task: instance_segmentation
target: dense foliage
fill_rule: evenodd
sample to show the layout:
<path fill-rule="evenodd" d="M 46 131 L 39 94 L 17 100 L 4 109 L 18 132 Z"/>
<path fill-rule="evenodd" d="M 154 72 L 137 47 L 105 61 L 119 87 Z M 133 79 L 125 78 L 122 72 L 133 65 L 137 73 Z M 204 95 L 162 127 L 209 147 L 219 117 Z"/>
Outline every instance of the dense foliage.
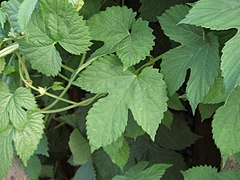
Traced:
<path fill-rule="evenodd" d="M 196 2 L 184 0 L 136 0 L 132 1 L 104 0 L 11 0 L 2 2 L 0 12 L 0 73 L 1 77 L 0 86 L 0 178 L 4 177 L 11 169 L 14 159 L 18 159 L 18 167 L 24 170 L 29 179 L 46 178 L 50 179 L 119 180 L 153 180 L 164 179 L 168 180 L 223 179 L 239 179 L 240 172 L 238 164 L 240 160 L 240 86 L 240 51 L 238 50 L 240 42 L 240 21 L 238 15 L 240 11 L 240 0 L 200 0 Z M 214 141 L 221 154 L 221 164 L 217 167 L 213 167 L 209 164 L 193 167 L 193 144 L 203 137 L 194 132 L 196 117 L 200 117 L 203 123 L 206 119 L 212 121 L 212 132 Z M 225 172 L 224 167 L 229 163 L 229 159 L 235 159 L 235 166 Z"/>

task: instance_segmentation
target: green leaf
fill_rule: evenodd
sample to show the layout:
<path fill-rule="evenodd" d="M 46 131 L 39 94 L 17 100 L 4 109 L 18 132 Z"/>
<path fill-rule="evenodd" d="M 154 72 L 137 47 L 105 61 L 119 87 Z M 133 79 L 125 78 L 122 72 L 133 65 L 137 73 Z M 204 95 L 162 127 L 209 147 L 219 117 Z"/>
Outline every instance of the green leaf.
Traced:
<path fill-rule="evenodd" d="M 2 74 L 5 68 L 6 64 L 6 63 L 4 58 L 0 58 L 0 74 Z"/>
<path fill-rule="evenodd" d="M 18 19 L 18 23 L 22 30 L 25 30 L 29 21 L 34 10 L 38 2 L 38 0 L 24 0 L 21 4 L 19 8 L 17 19 Z"/>
<path fill-rule="evenodd" d="M 21 0 L 11 0 L 9 1 L 8 1 L 4 4 L 3 9 L 3 10 L 6 14 L 9 22 L 11 26 L 14 30 L 16 32 L 20 32 L 22 31 L 20 27 L 19 28 L 18 19 L 18 14 L 19 8 L 21 4 Z"/>
<path fill-rule="evenodd" d="M 182 10 L 186 13 L 186 6 L 175 6 L 166 12 L 160 19 L 160 23 L 164 30 L 172 33 L 168 33 L 169 36 L 176 41 L 178 41 L 184 45 L 174 49 L 167 52 L 163 59 L 161 66 L 164 79 L 167 83 L 170 96 L 172 96 L 181 86 L 185 80 L 186 73 L 189 68 L 191 71 L 186 90 L 188 99 L 192 108 L 193 114 L 197 106 L 203 99 L 208 92 L 218 74 L 219 68 L 219 59 L 218 44 L 217 37 L 210 33 L 205 35 L 205 40 L 201 39 L 199 33 L 200 31 L 193 27 L 188 26 L 180 27 L 180 25 L 176 25 L 180 19 L 178 15 L 183 18 L 184 14 L 183 15 Z M 174 34 L 171 29 L 176 29 L 177 26 L 177 34 Z"/>
<path fill-rule="evenodd" d="M 213 135 L 215 142 L 221 153 L 223 157 L 227 157 L 236 153 L 240 150 L 240 144 L 238 143 L 240 140 L 239 131 L 240 133 L 240 104 L 239 99 L 240 91 L 240 87 L 237 87 L 231 94 L 225 103 L 224 106 L 220 107 L 216 112 L 212 125 L 213 131 Z"/>
<path fill-rule="evenodd" d="M 142 18 L 151 21 L 157 21 L 157 18 L 155 17 L 159 16 L 167 9 L 171 6 L 175 5 L 175 4 L 179 3 L 179 0 L 170 0 L 166 1 L 162 0 L 140 0 L 141 4 L 142 4 L 139 10 Z"/>
<path fill-rule="evenodd" d="M 104 45 L 99 49 L 95 53 L 95 55 L 103 53 L 109 53 L 116 52 L 119 57 L 124 65 L 124 70 L 131 66 L 136 64 L 145 59 L 150 53 L 154 44 L 154 37 L 152 34 L 153 30 L 148 26 L 148 22 L 141 19 L 135 20 L 136 13 L 126 7 L 118 7 L 114 6 L 116 7 L 107 8 L 107 10 L 93 16 L 89 19 L 88 23 L 90 27 L 90 30 L 94 40 L 103 41 Z"/>
<path fill-rule="evenodd" d="M 240 67 L 239 56 L 240 54 L 238 50 L 238 45 L 240 42 L 240 33 L 238 32 L 235 36 L 226 43 L 222 51 L 223 54 L 221 60 L 222 61 L 221 66 L 222 74 L 224 78 L 224 83 L 226 88 L 226 92 L 228 96 L 234 88 L 238 85 L 240 85 L 239 69 Z"/>
<path fill-rule="evenodd" d="M 14 153 L 12 141 L 14 136 L 14 132 L 12 127 L 8 126 L 5 130 L 1 130 L 0 133 L 0 152 L 1 154 L 0 159 L 1 163 L 0 170 L 0 179 L 2 179 L 8 172 L 12 165 L 13 155 Z"/>
<path fill-rule="evenodd" d="M 168 107 L 171 109 L 181 111 L 186 111 L 186 110 L 184 106 L 181 101 L 180 102 L 179 96 L 176 92 L 174 95 L 169 98 L 168 103 Z"/>
<path fill-rule="evenodd" d="M 92 163 L 90 162 L 89 162 L 85 164 L 80 167 L 75 174 L 73 180 L 96 180 L 96 174 Z"/>
<path fill-rule="evenodd" d="M 89 35 L 88 28 L 85 24 L 85 22 L 77 13 L 69 3 L 65 0 L 64 1 L 60 0 L 40 0 L 40 7 L 38 11 L 34 11 L 31 19 L 27 27 L 28 31 L 27 38 L 19 40 L 20 49 L 25 56 L 27 60 L 29 60 L 33 68 L 47 75 L 56 76 L 60 70 L 62 64 L 62 60 L 59 53 L 56 49 L 55 44 L 58 43 L 68 52 L 74 54 L 79 55 L 86 52 L 91 44 Z"/>
<path fill-rule="evenodd" d="M 97 175 L 96 179 L 109 180 L 113 178 L 116 174 L 122 174 L 122 173 L 119 167 L 112 162 L 112 161 L 106 153 L 101 149 L 95 152 L 94 151 L 93 158 L 94 166 L 96 170 L 96 175 Z"/>
<path fill-rule="evenodd" d="M 171 126 L 173 122 L 173 114 L 168 110 L 164 113 L 164 117 L 162 121 L 162 124 L 168 128 L 171 129 Z"/>
<path fill-rule="evenodd" d="M 238 15 L 240 12 L 240 6 L 238 1 L 234 0 L 216 0 L 212 1 L 206 0 L 199 0 L 193 7 L 188 14 L 185 19 L 180 22 L 182 23 L 191 24 L 200 26 L 208 28 L 220 30 L 224 30 L 232 28 L 239 28 L 240 26 L 240 21 L 238 17 Z"/>
<path fill-rule="evenodd" d="M 139 163 L 127 171 L 124 176 L 116 176 L 112 179 L 115 180 L 130 180 L 135 179 L 144 180 L 148 179 L 155 180 L 159 180 L 164 174 L 167 168 L 168 168 L 172 165 L 164 164 L 155 164 L 147 168 L 145 167 L 148 166 L 148 163 L 144 162 L 139 162 Z"/>
<path fill-rule="evenodd" d="M 48 154 L 49 149 L 48 144 L 48 139 L 46 135 L 44 133 L 41 139 L 35 152 L 35 154 L 39 155 L 43 155 L 49 157 L 49 152 Z"/>
<path fill-rule="evenodd" d="M 171 39 L 184 45 L 195 44 L 199 44 L 197 43 L 203 41 L 203 29 L 199 27 L 189 25 L 181 24 L 177 24 L 187 15 L 190 8 L 187 6 L 181 5 L 177 5 L 173 7 L 172 7 L 165 12 L 162 16 L 158 17 L 157 17 L 164 32 Z"/>
<path fill-rule="evenodd" d="M 220 104 L 199 104 L 199 110 L 201 115 L 201 119 L 202 121 L 204 120 L 212 117 L 217 109 L 221 106 L 222 106 L 222 103 L 218 103 Z"/>
<path fill-rule="evenodd" d="M 89 161 L 91 161 L 91 155 L 90 148 L 88 142 L 82 135 L 78 129 L 73 129 L 75 130 L 71 133 L 70 138 L 68 144 L 72 153 L 72 155 L 71 160 L 73 165 L 82 165 Z"/>
<path fill-rule="evenodd" d="M 25 110 L 32 110 L 36 108 L 37 107 L 34 96 L 31 93 L 29 89 L 23 88 L 21 87 L 16 90 L 13 94 L 11 93 L 10 92 L 8 87 L 5 83 L 1 82 L 0 83 L 0 90 L 1 88 L 0 95 L 0 101 L 2 102 L 0 105 L 0 113 L 1 127 L 0 129 L 5 128 L 6 128 L 10 121 L 12 123 L 15 128 L 19 130 L 23 129 L 27 120 L 27 111 Z"/>
<path fill-rule="evenodd" d="M 128 120 L 126 130 L 125 128 L 124 136 L 129 137 L 135 139 L 139 136 L 144 135 L 145 133 L 142 129 L 137 123 L 134 119 L 133 115 L 131 115 L 133 114 L 129 112 L 128 116 Z"/>
<path fill-rule="evenodd" d="M 85 0 L 83 7 L 80 9 L 79 14 L 84 15 L 82 16 L 86 19 L 88 19 L 93 15 L 99 12 L 101 7 L 101 0 L 87 0 L 86 2 Z"/>
<path fill-rule="evenodd" d="M 39 178 L 39 177 L 41 173 L 41 163 L 38 157 L 34 155 L 35 156 L 32 156 L 29 160 L 27 164 L 27 167 L 24 167 L 24 170 L 26 174 L 27 174 L 29 179 L 34 180 L 40 179 Z"/>
<path fill-rule="evenodd" d="M 130 150 L 127 141 L 122 137 L 121 137 L 115 142 L 114 142 L 111 144 L 104 147 L 103 148 L 104 150 L 109 156 L 113 162 L 113 163 L 117 164 L 120 169 L 123 170 L 128 161 L 130 154 Z"/>
<path fill-rule="evenodd" d="M 212 35 L 209 35 L 209 39 L 204 42 L 199 44 L 199 46 L 184 46 L 171 50 L 163 57 L 163 61 L 161 65 L 162 69 L 162 73 L 164 74 L 164 78 L 168 86 L 169 94 L 173 95 L 177 89 L 178 90 L 185 80 L 186 73 L 188 69 L 191 69 L 190 77 L 188 81 L 186 90 L 187 92 L 187 97 L 190 103 L 190 104 L 194 113 L 198 104 L 202 101 L 204 97 L 208 92 L 218 74 L 219 63 L 218 50 L 218 43 L 216 37 Z"/>
<path fill-rule="evenodd" d="M 60 82 L 54 82 L 53 86 L 52 87 L 51 86 L 52 90 L 56 91 L 60 90 L 64 90 L 64 87 L 61 85 L 64 83 Z"/>
<path fill-rule="evenodd" d="M 74 164 L 81 165 L 86 163 L 91 160 L 91 156 L 90 149 L 88 142 L 80 133 L 77 129 L 73 129 L 75 130 L 71 133 L 69 142 L 69 146 L 73 156 L 73 160 Z"/>
<path fill-rule="evenodd" d="M 223 80 L 223 78 L 221 77 L 217 77 L 215 80 L 215 81 L 213 85 L 210 89 L 208 93 L 203 99 L 202 103 L 205 104 L 215 104 L 223 102 L 226 100 L 226 94 L 224 85 Z"/>
<path fill-rule="evenodd" d="M 37 148 L 40 141 L 42 137 L 44 126 L 43 115 L 38 111 L 28 111 L 27 114 L 27 121 L 24 127 L 24 129 L 16 131 L 16 135 L 14 139 L 15 146 L 17 154 L 18 154 L 23 162 L 23 163 L 26 167 L 28 161 L 30 158 L 34 153 L 34 152 Z"/>
<path fill-rule="evenodd" d="M 219 173 L 218 174 L 217 169 L 211 167 L 205 166 L 201 166 L 197 167 L 194 167 L 190 169 L 186 170 L 188 171 L 183 172 L 185 180 L 202 179 L 211 180 L 215 180 L 238 179 L 240 175 L 240 171 L 238 170 L 231 170 Z"/>
<path fill-rule="evenodd" d="M 2 30 L 4 27 L 4 25 L 6 21 L 6 15 L 3 9 L 1 7 L 0 9 L 0 22 Z"/>
<path fill-rule="evenodd" d="M 184 118 L 181 118 L 181 116 L 179 117 L 175 117 L 171 126 L 171 129 L 170 129 L 164 125 L 161 125 L 158 130 L 156 141 L 156 143 L 163 147 L 167 149 L 176 150 L 181 150 L 187 147 L 189 147 L 193 144 L 198 140 L 199 136 L 195 135 L 190 129 L 190 128 Z"/>
<path fill-rule="evenodd" d="M 100 147 L 110 144 L 118 139 L 124 131 L 127 124 L 128 114 L 128 109 L 130 109 L 134 118 L 144 131 L 148 133 L 153 140 L 158 126 L 163 117 L 163 113 L 167 110 L 167 96 L 165 83 L 162 79 L 162 75 L 156 69 L 148 68 L 144 69 L 138 76 L 129 70 L 122 71 L 122 66 L 119 60 L 116 56 L 105 56 L 96 61 L 83 72 L 80 77 L 76 80 L 75 84 L 86 90 L 94 93 L 109 92 L 109 95 L 105 98 L 101 99 L 91 108 L 87 117 L 87 132 L 92 150 L 98 149 Z"/>

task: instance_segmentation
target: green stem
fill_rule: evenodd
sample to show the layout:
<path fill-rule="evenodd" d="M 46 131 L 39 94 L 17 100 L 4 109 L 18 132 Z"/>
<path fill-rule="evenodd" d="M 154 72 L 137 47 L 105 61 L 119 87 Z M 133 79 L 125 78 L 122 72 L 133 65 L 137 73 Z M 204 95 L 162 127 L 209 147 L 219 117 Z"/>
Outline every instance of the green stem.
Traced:
<path fill-rule="evenodd" d="M 62 68 L 72 73 L 74 72 L 74 69 L 71 68 L 63 64 L 62 63 Z"/>
<path fill-rule="evenodd" d="M 1 58 L 10 54 L 19 48 L 19 45 L 16 43 L 13 44 L 5 48 L 0 51 L 0 58 Z"/>
<path fill-rule="evenodd" d="M 63 75 L 64 74 L 59 73 L 58 76 L 67 81 L 71 80 L 70 79 Z"/>
<path fill-rule="evenodd" d="M 135 74 L 138 74 L 136 75 L 140 74 L 143 69 L 147 67 L 152 65 L 159 60 L 163 58 L 162 57 L 165 55 L 166 51 L 165 53 L 161 54 L 158 56 L 154 58 L 152 58 L 146 63 L 139 68 L 135 71 Z"/>
<path fill-rule="evenodd" d="M 93 97 L 86 100 L 80 102 L 76 104 L 72 105 L 66 107 L 53 110 L 44 110 L 46 109 L 41 110 L 41 113 L 45 114 L 56 113 L 57 113 L 69 110 L 75 108 L 79 106 L 86 106 L 90 104 L 96 100 L 96 99 L 104 96 L 107 94 L 103 93 L 105 94 L 98 94 Z"/>
<path fill-rule="evenodd" d="M 86 66 L 87 65 L 81 64 L 85 61 L 86 55 L 85 53 L 82 57 L 81 62 L 80 60 L 80 64 L 77 70 L 74 72 L 73 73 L 67 85 L 60 95 L 58 96 L 61 98 L 65 95 L 71 86 L 73 82 L 76 78 L 79 72 L 82 70 L 86 67 L 88 66 Z M 59 99 L 56 99 L 55 101 L 50 104 L 50 105 L 43 109 L 46 110 L 50 109 L 54 106 L 59 102 Z M 81 67 L 83 67 L 84 65 L 84 68 Z"/>
<path fill-rule="evenodd" d="M 40 93 L 41 95 L 41 92 L 42 94 L 41 89 L 45 89 L 41 87 L 37 88 L 36 87 L 32 85 L 31 81 L 25 79 L 22 73 L 22 67 L 24 72 L 27 70 L 24 70 L 26 67 L 24 63 L 21 58 L 20 56 L 19 63 L 19 72 L 21 80 L 24 82 L 27 87 L 29 87 L 34 90 Z M 44 95 L 46 95 L 55 99 L 59 99 L 61 101 L 71 104 L 76 104 L 78 103 L 62 98 L 61 98 L 57 96 L 47 92 L 44 92 Z"/>

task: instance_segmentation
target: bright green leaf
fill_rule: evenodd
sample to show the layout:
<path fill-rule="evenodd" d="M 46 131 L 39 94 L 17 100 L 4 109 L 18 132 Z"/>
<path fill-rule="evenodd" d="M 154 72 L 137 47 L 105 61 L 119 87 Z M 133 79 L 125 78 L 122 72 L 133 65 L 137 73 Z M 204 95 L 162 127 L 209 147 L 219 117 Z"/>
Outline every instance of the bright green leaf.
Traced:
<path fill-rule="evenodd" d="M 183 172 L 184 176 L 184 179 L 187 180 L 203 179 L 210 180 L 224 180 L 231 179 L 231 180 L 235 179 L 239 179 L 240 175 L 240 171 L 238 170 L 231 170 L 219 173 L 218 174 L 217 169 L 211 167 L 205 166 L 200 166 L 198 167 L 194 167 Z"/>
<path fill-rule="evenodd" d="M 27 114 L 26 110 L 32 110 L 36 108 L 36 104 L 34 96 L 31 93 L 29 89 L 23 88 L 21 87 L 17 89 L 14 93 L 10 93 L 9 89 L 5 83 L 1 82 L 0 85 L 0 90 L 1 88 L 0 95 L 0 99 L 2 103 L 0 105 L 0 110 L 1 128 L 3 128 L 7 127 L 8 123 L 11 122 L 15 128 L 19 130 L 23 129 L 27 120 Z"/>
<path fill-rule="evenodd" d="M 239 100 L 240 92 L 240 87 L 237 87 L 231 94 L 227 100 L 224 106 L 220 107 L 216 112 L 212 125 L 213 129 L 213 135 L 215 142 L 221 153 L 223 157 L 227 157 L 236 153 L 240 150 L 240 143 L 239 145 L 240 137 L 239 133 L 240 131 L 240 104 Z"/>
<path fill-rule="evenodd" d="M 115 142 L 114 142 L 111 144 L 104 147 L 103 146 L 104 151 L 108 154 L 112 161 L 119 166 L 122 171 L 127 163 L 130 155 L 130 150 L 127 141 L 122 137 L 121 137 Z"/>
<path fill-rule="evenodd" d="M 93 16 L 89 19 L 88 23 L 90 27 L 90 30 L 94 40 L 104 41 L 104 45 L 94 53 L 96 55 L 100 53 L 109 53 L 116 52 L 120 58 L 124 65 L 124 70 L 131 66 L 136 64 L 145 59 L 150 53 L 154 44 L 154 37 L 152 34 L 153 30 L 148 26 L 148 22 L 144 21 L 141 19 L 135 20 L 136 13 L 124 6 L 125 7 L 115 7 L 107 8 L 107 10 Z"/>
<path fill-rule="evenodd" d="M 226 43 L 222 51 L 223 53 L 221 60 L 222 61 L 221 66 L 222 74 L 224 78 L 224 83 L 226 88 L 226 92 L 228 96 L 234 88 L 238 85 L 240 85 L 240 78 L 239 74 L 240 62 L 239 56 L 240 54 L 238 50 L 240 41 L 240 33 L 238 32 L 235 36 Z"/>
<path fill-rule="evenodd" d="M 39 0 L 24 0 L 21 4 L 19 8 L 17 19 L 18 19 L 18 23 L 22 30 L 25 30 L 29 21 L 38 1 Z"/>
<path fill-rule="evenodd" d="M 53 86 L 51 87 L 54 91 L 63 90 L 64 90 L 64 87 L 62 85 L 64 84 L 61 82 L 54 82 Z"/>
<path fill-rule="evenodd" d="M 1 163 L 0 168 L 0 179 L 2 179 L 8 172 L 12 165 L 13 155 L 14 153 L 13 146 L 12 142 L 14 135 L 12 127 L 7 127 L 5 130 L 1 130 L 0 133 L 0 152 L 1 154 L 0 159 Z"/>
<path fill-rule="evenodd" d="M 71 134 L 70 136 L 69 145 L 71 151 L 73 155 L 73 160 L 74 164 L 80 165 L 84 164 L 89 161 L 91 160 L 91 156 L 90 149 L 88 142 L 80 133 L 76 128 Z"/>
<path fill-rule="evenodd" d="M 38 111 L 28 111 L 27 116 L 27 121 L 24 127 L 24 129 L 16 131 L 16 135 L 14 139 L 15 146 L 17 154 L 18 154 L 23 162 L 23 163 L 26 167 L 28 161 L 30 158 L 34 153 L 34 152 L 37 148 L 40 141 L 42 137 L 44 126 L 43 115 Z"/>
<path fill-rule="evenodd" d="M 89 35 L 88 28 L 85 24 L 85 22 L 77 13 L 69 3 L 65 0 L 64 1 L 60 0 L 40 0 L 40 8 L 38 11 L 34 11 L 31 19 L 27 27 L 28 31 L 27 38 L 19 40 L 20 48 L 27 60 L 29 60 L 33 68 L 47 75 L 51 75 L 56 76 L 61 68 L 62 60 L 59 53 L 56 49 L 55 44 L 58 43 L 67 51 L 73 54 L 79 55 L 86 52 L 91 44 Z M 44 13 L 44 16 L 41 14 Z"/>
<path fill-rule="evenodd" d="M 83 89 L 96 93 L 101 92 L 109 92 L 109 95 L 105 98 L 101 99 L 91 108 L 87 117 L 87 132 L 92 150 L 98 149 L 100 147 L 110 144 L 118 139 L 124 131 L 127 124 L 128 109 L 130 109 L 134 118 L 144 131 L 148 133 L 153 140 L 154 138 L 159 124 L 160 124 L 163 117 L 163 113 L 167 110 L 167 100 L 166 87 L 165 83 L 162 79 L 162 75 L 155 69 L 149 68 L 144 69 L 138 76 L 131 72 L 130 70 L 122 71 L 122 66 L 119 60 L 116 56 L 105 56 L 96 61 L 84 71 L 75 83 Z"/>
<path fill-rule="evenodd" d="M 239 28 L 240 26 L 240 21 L 238 17 L 238 15 L 240 12 L 240 8 L 239 1 L 237 0 L 216 0 L 212 1 L 206 0 L 199 0 L 193 7 L 188 14 L 185 19 L 180 22 L 184 23 L 196 25 L 208 28 L 220 30 L 224 30 L 232 28 Z"/>

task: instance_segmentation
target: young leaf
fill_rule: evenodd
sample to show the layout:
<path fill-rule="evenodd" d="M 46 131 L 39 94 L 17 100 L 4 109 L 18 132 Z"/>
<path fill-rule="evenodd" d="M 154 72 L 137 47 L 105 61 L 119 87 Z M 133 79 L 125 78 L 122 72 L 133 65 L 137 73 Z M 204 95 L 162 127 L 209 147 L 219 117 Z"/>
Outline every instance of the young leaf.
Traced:
<path fill-rule="evenodd" d="M 27 114 L 27 121 L 25 124 L 24 129 L 20 130 L 17 130 L 14 139 L 15 146 L 17 154 L 18 154 L 23 162 L 23 163 L 26 167 L 28 161 L 32 155 L 33 155 L 35 150 L 36 150 L 39 143 L 42 137 L 44 126 L 43 115 L 38 111 L 28 111 Z"/>
<path fill-rule="evenodd" d="M 224 30 L 232 28 L 240 28 L 240 21 L 238 17 L 239 12 L 240 14 L 239 2 L 235 0 L 216 0 L 212 1 L 206 0 L 199 0 L 193 7 L 190 11 L 186 18 L 181 21 L 181 23 L 191 24 L 217 30 Z"/>
<path fill-rule="evenodd" d="M 112 161 L 119 166 L 122 171 L 127 163 L 130 155 L 130 150 L 127 141 L 122 137 L 121 137 L 115 142 L 114 142 L 111 144 L 104 147 L 103 146 L 104 151 L 108 154 Z"/>
<path fill-rule="evenodd" d="M 174 94 L 176 90 L 178 90 L 185 80 L 186 73 L 189 68 L 191 70 L 190 77 L 187 84 L 187 97 L 194 113 L 197 106 L 208 92 L 218 74 L 219 68 L 219 61 L 220 61 L 218 49 L 218 44 L 217 37 L 212 34 L 205 35 L 205 40 L 200 38 L 200 31 L 193 27 L 182 26 L 177 24 L 180 19 L 180 17 L 184 18 L 184 13 L 181 12 L 187 12 L 185 6 L 176 6 L 165 12 L 163 16 L 159 18 L 161 25 L 166 32 L 173 32 L 169 29 L 178 29 L 178 34 L 170 33 L 166 33 L 174 40 L 178 41 L 184 45 L 180 47 L 171 50 L 163 57 L 163 61 L 161 65 L 164 78 L 168 86 L 170 96 Z"/>
<path fill-rule="evenodd" d="M 144 131 L 148 133 L 153 140 L 156 133 L 157 128 L 163 117 L 163 113 L 167 110 L 167 105 L 166 101 L 168 100 L 167 95 L 165 82 L 162 79 L 162 75 L 156 70 L 149 67 L 143 70 L 138 76 L 129 70 L 122 72 L 122 64 L 116 56 L 106 56 L 99 59 L 86 69 L 76 81 L 75 84 L 86 90 L 93 92 L 94 93 L 107 92 L 110 94 L 105 98 L 101 99 L 91 108 L 87 117 L 87 132 L 92 150 L 98 149 L 100 147 L 110 144 L 118 139 L 124 131 L 127 124 L 128 114 L 128 109 L 130 109 L 134 118 Z"/>
<path fill-rule="evenodd" d="M 17 19 L 18 19 L 18 23 L 19 25 L 22 30 L 25 30 L 29 21 L 34 10 L 36 5 L 38 2 L 38 0 L 24 0 L 21 4 L 19 8 Z"/>
<path fill-rule="evenodd" d="M 239 151 L 240 147 L 239 140 L 240 142 L 240 104 L 239 100 L 240 92 L 240 87 L 238 86 L 231 94 L 227 100 L 224 106 L 220 107 L 216 112 L 212 125 L 213 131 L 213 136 L 216 144 L 220 150 L 223 157 L 227 157 L 236 153 Z"/>
<path fill-rule="evenodd" d="M 27 122 L 27 114 L 26 110 L 32 110 L 36 108 L 37 107 L 34 96 L 31 93 L 29 89 L 23 88 L 21 87 L 17 89 L 14 93 L 10 93 L 9 89 L 5 83 L 1 82 L 0 83 L 0 90 L 1 88 L 0 95 L 0 99 L 2 103 L 0 105 L 0 113 L 1 125 L 0 129 L 7 127 L 8 123 L 11 122 L 16 129 L 21 130 L 25 127 L 25 123 Z"/>
<path fill-rule="evenodd" d="M 148 22 L 141 19 L 135 20 L 136 13 L 124 6 L 125 7 L 115 7 L 107 8 L 107 10 L 93 16 L 89 19 L 88 23 L 90 27 L 91 34 L 94 40 L 104 41 L 103 47 L 102 47 L 95 52 L 95 55 L 101 52 L 107 52 L 109 53 L 116 52 L 119 57 L 124 65 L 124 70 L 131 66 L 136 64 L 145 59 L 145 57 L 149 55 L 153 45 L 154 45 L 154 37 L 152 34 L 153 30 L 148 26 Z"/>
<path fill-rule="evenodd" d="M 34 12 L 30 21 L 27 27 L 28 31 L 27 38 L 19 40 L 20 49 L 25 56 L 27 60 L 29 60 L 33 68 L 47 75 L 51 75 L 53 76 L 57 75 L 61 68 L 62 60 L 59 53 L 56 49 L 55 44 L 58 43 L 67 51 L 73 54 L 79 55 L 86 52 L 91 44 L 89 35 L 88 28 L 85 24 L 85 22 L 77 13 L 73 8 L 72 5 L 67 2 L 67 0 L 40 0 L 40 9 Z"/>
<path fill-rule="evenodd" d="M 85 164 L 86 163 L 91 160 L 91 156 L 90 149 L 88 142 L 80 133 L 76 128 L 71 134 L 70 137 L 69 146 L 73 156 L 73 160 L 74 164 L 81 165 Z"/>
<path fill-rule="evenodd" d="M 0 168 L 0 179 L 2 179 L 8 172 L 11 167 L 13 158 L 13 153 L 14 153 L 12 141 L 14 136 L 14 132 L 12 127 L 8 126 L 5 130 L 1 130 L 0 133 L 0 152 L 1 154 L 0 159 L 1 163 Z"/>

